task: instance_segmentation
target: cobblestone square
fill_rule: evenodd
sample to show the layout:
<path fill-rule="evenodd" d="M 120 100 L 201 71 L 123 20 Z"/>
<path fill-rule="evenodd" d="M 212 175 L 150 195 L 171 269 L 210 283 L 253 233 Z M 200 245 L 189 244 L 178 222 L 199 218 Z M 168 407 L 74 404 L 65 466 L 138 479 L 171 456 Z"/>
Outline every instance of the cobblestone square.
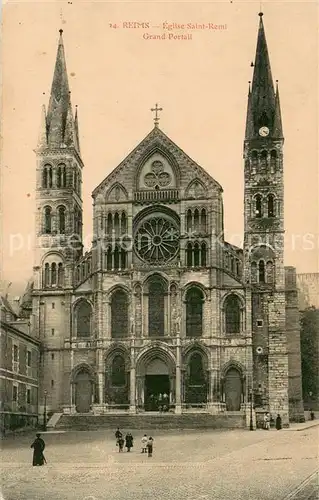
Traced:
<path fill-rule="evenodd" d="M 274 430 L 250 432 L 246 430 L 222 431 L 155 431 L 154 457 L 150 458 L 140 453 L 140 439 L 143 433 L 134 433 L 135 440 L 132 452 L 117 453 L 113 431 L 69 432 L 43 434 L 46 444 L 45 454 L 48 465 L 41 467 L 32 467 L 32 451 L 29 446 L 34 435 L 9 436 L 3 441 L 2 462 L 2 496 L 6 500 L 141 500 L 157 498 L 165 500 L 230 500 L 281 500 L 292 494 L 317 468 L 318 426 L 297 432 L 292 429 L 279 432 Z"/>

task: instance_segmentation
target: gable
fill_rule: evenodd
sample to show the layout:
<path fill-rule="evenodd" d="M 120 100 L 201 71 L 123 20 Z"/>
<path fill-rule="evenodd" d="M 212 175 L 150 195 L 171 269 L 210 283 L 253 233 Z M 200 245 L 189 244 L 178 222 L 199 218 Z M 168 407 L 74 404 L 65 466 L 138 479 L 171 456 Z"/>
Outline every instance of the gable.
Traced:
<path fill-rule="evenodd" d="M 198 178 L 208 191 L 216 191 L 223 192 L 220 184 L 216 181 L 201 167 L 195 162 L 157 127 L 155 127 L 132 152 L 105 178 L 93 192 L 92 195 L 95 200 L 101 195 L 106 198 L 108 190 L 113 190 L 113 185 L 120 184 L 125 185 L 129 198 L 131 194 L 130 191 L 145 189 L 151 189 L 158 184 L 159 188 L 170 189 L 179 188 L 183 177 L 187 178 L 186 185 L 183 187 L 186 188 L 190 181 Z M 158 172 L 159 167 L 163 169 Z"/>

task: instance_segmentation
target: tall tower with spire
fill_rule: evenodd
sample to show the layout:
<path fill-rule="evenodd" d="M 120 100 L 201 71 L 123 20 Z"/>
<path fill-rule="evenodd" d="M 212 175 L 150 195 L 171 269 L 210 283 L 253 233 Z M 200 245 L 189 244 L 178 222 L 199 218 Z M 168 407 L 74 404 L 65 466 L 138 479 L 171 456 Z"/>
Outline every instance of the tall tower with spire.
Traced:
<path fill-rule="evenodd" d="M 61 399 L 62 395 L 54 394 L 62 388 L 54 386 L 54 366 L 62 368 L 64 362 L 62 353 L 56 350 L 63 348 L 65 339 L 70 333 L 70 308 L 72 292 L 74 284 L 74 271 L 76 263 L 82 255 L 82 209 L 81 188 L 83 164 L 80 153 L 77 110 L 73 115 L 66 65 L 62 34 L 61 29 L 48 108 L 43 107 L 41 127 L 36 152 L 37 161 L 36 178 L 36 231 L 33 299 L 34 325 L 35 331 L 43 344 L 43 362 L 46 367 L 41 377 L 42 391 L 47 390 L 54 399 Z"/>
<path fill-rule="evenodd" d="M 71 94 L 69 88 L 62 34 L 61 29 L 48 109 L 43 106 L 40 133 L 36 150 L 37 162 L 36 196 L 37 212 L 36 228 L 37 240 L 36 264 L 40 264 L 41 260 L 48 251 L 59 250 L 68 264 L 79 258 L 82 253 L 82 208 L 81 189 L 83 164 L 80 153 L 77 108 L 74 117 L 71 102 Z M 64 269 L 63 283 L 67 286 L 72 286 L 71 270 Z M 55 276 L 50 276 L 50 285 L 55 283 Z"/>
<path fill-rule="evenodd" d="M 258 36 L 252 83 L 249 84 L 248 105 L 244 145 L 245 179 L 244 204 L 245 208 L 244 235 L 244 269 L 245 281 L 248 286 L 248 297 L 251 302 L 252 314 L 253 380 L 253 391 L 255 400 L 261 399 L 260 403 L 268 407 L 271 414 L 280 413 L 284 423 L 288 423 L 288 360 L 286 332 L 284 246 L 284 227 L 283 134 L 278 86 L 274 87 L 263 21 L 263 14 L 260 13 Z"/>

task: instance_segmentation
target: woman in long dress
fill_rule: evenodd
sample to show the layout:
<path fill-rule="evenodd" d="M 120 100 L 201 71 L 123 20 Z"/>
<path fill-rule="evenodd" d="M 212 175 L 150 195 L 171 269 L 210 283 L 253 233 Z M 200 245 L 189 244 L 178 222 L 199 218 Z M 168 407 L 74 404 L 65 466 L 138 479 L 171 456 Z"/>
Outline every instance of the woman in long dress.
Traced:
<path fill-rule="evenodd" d="M 278 414 L 276 420 L 276 428 L 277 430 L 281 430 L 282 428 L 282 420 L 280 414 Z"/>
<path fill-rule="evenodd" d="M 43 452 L 45 448 L 45 443 L 43 439 L 41 438 L 41 434 L 37 432 L 36 437 L 36 438 L 32 444 L 31 443 L 31 448 L 33 448 L 33 466 L 40 466 L 44 465 L 45 461 L 45 458 Z"/>

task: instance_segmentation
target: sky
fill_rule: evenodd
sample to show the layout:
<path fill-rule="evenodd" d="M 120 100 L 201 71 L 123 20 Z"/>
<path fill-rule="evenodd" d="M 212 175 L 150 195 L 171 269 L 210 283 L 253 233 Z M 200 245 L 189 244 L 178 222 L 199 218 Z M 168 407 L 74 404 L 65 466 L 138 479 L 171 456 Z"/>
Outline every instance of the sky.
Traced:
<path fill-rule="evenodd" d="M 92 228 L 92 191 L 153 128 L 153 116 L 150 110 L 157 101 L 162 108 L 160 127 L 169 137 L 223 186 L 226 239 L 238 246 L 243 236 L 243 146 L 247 101 L 248 81 L 253 78 L 250 63 L 254 60 L 259 19 L 260 2 L 154 2 L 8 2 L 4 5 L 2 15 L 2 76 L 1 235 L 1 280 L 20 293 L 32 273 L 34 262 L 36 145 L 40 127 L 41 105 L 48 104 L 59 35 L 58 30 L 62 27 L 73 107 L 78 106 L 81 151 L 85 166 L 83 173 L 84 236 L 86 248 L 90 247 Z M 278 78 L 285 140 L 284 152 L 285 190 L 285 264 L 296 266 L 299 273 L 318 272 L 318 77 L 317 2 L 269 2 L 262 2 L 263 16 L 274 81 Z M 170 31 L 161 29 L 165 22 L 227 25 L 224 29 Z M 192 40 L 168 40 L 168 34 L 192 34 Z M 149 28 L 125 27 L 134 22 L 149 23 Z M 149 39 L 148 35 L 164 33 L 166 40 Z"/>

